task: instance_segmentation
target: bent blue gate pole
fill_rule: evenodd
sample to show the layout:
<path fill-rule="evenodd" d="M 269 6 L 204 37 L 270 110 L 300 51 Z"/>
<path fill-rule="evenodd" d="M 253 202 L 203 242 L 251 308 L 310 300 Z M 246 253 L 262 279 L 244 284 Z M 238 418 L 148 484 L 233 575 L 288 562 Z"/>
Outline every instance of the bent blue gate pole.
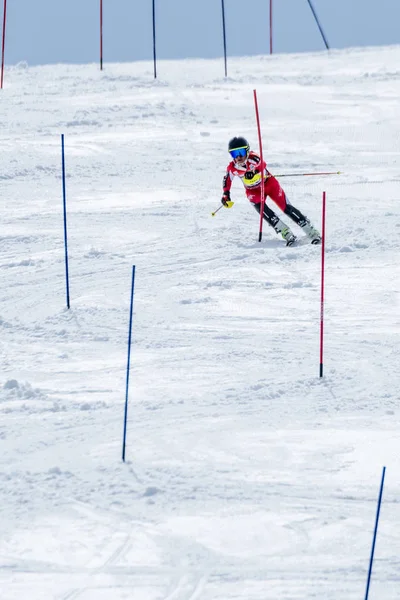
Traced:
<path fill-rule="evenodd" d="M 131 348 L 132 331 L 133 309 L 134 290 L 135 272 L 135 265 L 132 268 L 131 296 L 130 305 L 129 334 L 128 335 L 128 357 L 127 362 L 126 385 L 125 405 L 124 418 L 123 440 L 122 449 L 122 459 L 125 463 L 126 436 L 127 430 L 128 399 L 129 387 L 130 358 Z"/>
<path fill-rule="evenodd" d="M 64 237 L 65 259 L 66 285 L 66 296 L 67 308 L 70 309 L 69 277 L 68 258 L 68 251 L 67 228 L 66 201 L 66 194 L 65 171 L 65 159 L 64 138 L 64 134 L 61 134 L 61 141 L 62 163 L 62 180 L 63 202 L 64 228 Z"/>
<path fill-rule="evenodd" d="M 226 38 L 226 32 L 225 17 L 225 13 L 224 0 L 221 0 L 222 15 L 223 35 L 224 58 L 225 73 L 225 77 L 227 77 L 227 59 Z"/>
<path fill-rule="evenodd" d="M 311 2 L 311 0 L 307 0 L 312 12 L 320 32 L 326 47 L 326 49 L 329 49 L 329 47 L 328 43 L 321 26 L 313 6 Z"/>
<path fill-rule="evenodd" d="M 365 596 L 365 600 L 368 600 L 372 569 L 377 533 L 381 506 L 383 490 L 384 482 L 386 467 L 383 467 L 381 483 L 378 501 L 374 532 L 369 567 L 367 582 L 366 592 Z"/>

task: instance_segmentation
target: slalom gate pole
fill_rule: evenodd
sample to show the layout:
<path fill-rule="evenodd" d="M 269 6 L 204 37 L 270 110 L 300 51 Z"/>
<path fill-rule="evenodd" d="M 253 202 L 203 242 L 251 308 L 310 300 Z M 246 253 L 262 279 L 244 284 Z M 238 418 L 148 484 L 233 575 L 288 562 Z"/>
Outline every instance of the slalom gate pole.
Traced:
<path fill-rule="evenodd" d="M 383 467 L 382 474 L 380 489 L 378 500 L 377 510 L 373 538 L 369 567 L 367 582 L 366 592 L 365 596 L 365 600 L 368 600 L 372 569 L 376 540 L 379 521 L 380 511 L 382 499 L 384 483 L 386 467 Z"/>
<path fill-rule="evenodd" d="M 326 203 L 326 192 L 323 192 L 322 203 L 322 234 L 321 257 L 321 289 L 320 312 L 320 354 L 319 373 L 319 377 L 322 378 L 323 376 L 323 353 L 324 331 L 324 286 L 325 264 L 325 225 Z"/>
<path fill-rule="evenodd" d="M 327 50 L 329 50 L 329 46 L 326 38 L 320 24 L 314 8 L 311 2 L 311 0 L 307 0 L 312 12 L 320 32 L 324 42 Z"/>
<path fill-rule="evenodd" d="M 336 172 L 324 172 L 304 173 L 294 173 L 282 174 L 274 175 L 274 177 L 287 177 L 306 176 L 312 176 L 333 175 L 338 175 L 343 173 L 339 171 Z"/>
<path fill-rule="evenodd" d="M 155 0 L 152 0 L 152 14 L 153 34 L 153 54 L 154 72 L 154 76 L 155 80 L 157 78 L 156 59 L 156 33 L 155 12 Z"/>
<path fill-rule="evenodd" d="M 226 37 L 226 32 L 225 17 L 225 13 L 224 0 L 221 0 L 222 14 L 223 35 L 223 39 L 224 57 L 225 73 L 225 77 L 227 77 L 227 58 Z"/>
<path fill-rule="evenodd" d="M 131 297 L 130 302 L 130 316 L 129 323 L 128 346 L 127 373 L 126 374 L 126 390 L 125 401 L 124 420 L 123 437 L 122 452 L 122 459 L 125 463 L 126 438 L 127 428 L 128 400 L 129 386 L 130 361 L 131 347 L 132 331 L 133 309 L 134 292 L 135 272 L 135 266 L 133 266 L 132 269 Z"/>
<path fill-rule="evenodd" d="M 65 170 L 65 159 L 64 138 L 64 134 L 61 134 L 61 142 L 62 164 L 62 181 L 63 203 L 64 229 L 64 237 L 65 259 L 66 285 L 66 296 L 67 308 L 70 309 L 69 277 L 68 258 L 68 251 L 67 228 L 66 199 L 66 193 Z"/>
<path fill-rule="evenodd" d="M 265 201 L 264 194 L 264 170 L 262 167 L 261 174 L 261 197 L 260 214 L 259 237 L 259 242 L 263 241 L 262 240 L 262 236 L 263 218 Z M 260 124 L 258 105 L 257 96 L 256 90 L 253 90 L 256 116 L 259 143 L 260 155 L 260 165 L 263 166 L 263 159 L 262 142 Z"/>
<path fill-rule="evenodd" d="M 103 70 L 103 0 L 100 0 L 100 70 Z"/>
<path fill-rule="evenodd" d="M 270 0 L 269 14 L 270 34 L 270 53 L 272 56 L 273 50 L 273 0 Z"/>
<path fill-rule="evenodd" d="M 0 88 L 1 89 L 3 89 L 3 85 L 4 65 L 5 43 L 6 25 L 7 4 L 7 0 L 3 0 L 3 15 L 2 36 L 2 48 L 1 67 Z"/>

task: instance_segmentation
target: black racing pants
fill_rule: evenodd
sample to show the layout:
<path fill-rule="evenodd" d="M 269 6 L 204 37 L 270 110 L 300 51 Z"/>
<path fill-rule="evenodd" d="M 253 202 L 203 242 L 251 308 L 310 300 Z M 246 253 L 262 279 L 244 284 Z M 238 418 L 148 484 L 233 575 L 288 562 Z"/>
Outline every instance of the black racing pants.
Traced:
<path fill-rule="evenodd" d="M 307 217 L 299 210 L 295 207 L 287 202 L 284 211 L 292 221 L 294 221 L 298 226 L 303 227 L 308 221 Z M 273 210 L 265 203 L 264 204 L 263 218 L 269 223 L 273 228 L 279 220 L 279 218 Z M 261 203 L 253 203 L 254 207 L 260 215 Z"/>

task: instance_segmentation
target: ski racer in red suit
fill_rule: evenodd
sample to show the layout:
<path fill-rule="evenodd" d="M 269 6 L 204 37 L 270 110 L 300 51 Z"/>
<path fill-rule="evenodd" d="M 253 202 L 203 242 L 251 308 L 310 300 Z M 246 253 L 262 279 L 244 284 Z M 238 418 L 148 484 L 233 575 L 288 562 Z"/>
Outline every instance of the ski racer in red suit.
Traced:
<path fill-rule="evenodd" d="M 313 227 L 308 218 L 289 202 L 284 191 L 276 178 L 269 173 L 266 163 L 260 164 L 260 158 L 255 152 L 251 151 L 247 140 L 242 137 L 234 137 L 229 141 L 228 149 L 232 159 L 228 166 L 223 181 L 223 195 L 221 201 L 224 206 L 229 207 L 231 185 L 235 176 L 239 177 L 243 183 L 247 197 L 259 214 L 261 209 L 261 171 L 264 176 L 264 197 L 269 196 L 285 214 L 305 232 L 310 239 L 312 244 L 320 243 L 321 237 L 318 231 Z M 290 229 L 275 213 L 268 205 L 264 204 L 263 217 L 276 232 L 281 234 L 288 247 L 296 241 L 296 237 Z"/>

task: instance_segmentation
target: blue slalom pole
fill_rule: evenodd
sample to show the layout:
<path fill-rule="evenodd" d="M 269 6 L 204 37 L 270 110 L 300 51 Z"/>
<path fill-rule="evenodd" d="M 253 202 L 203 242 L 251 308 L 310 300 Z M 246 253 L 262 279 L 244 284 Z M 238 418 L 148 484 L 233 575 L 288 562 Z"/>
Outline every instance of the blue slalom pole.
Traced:
<path fill-rule="evenodd" d="M 156 61 L 156 34 L 155 13 L 155 0 L 152 0 L 152 13 L 153 33 L 153 53 L 154 73 L 154 78 L 157 78 Z"/>
<path fill-rule="evenodd" d="M 320 32 L 326 47 L 326 49 L 329 49 L 329 47 L 328 43 L 321 26 L 313 6 L 311 2 L 311 0 L 307 0 L 312 12 Z"/>
<path fill-rule="evenodd" d="M 226 38 L 226 34 L 225 17 L 225 13 L 224 0 L 221 0 L 222 12 L 223 35 L 224 56 L 225 73 L 225 77 L 227 77 L 227 59 Z"/>
<path fill-rule="evenodd" d="M 371 552 L 367 582 L 365 600 L 369 600 L 368 599 L 372 569 L 376 541 L 379 519 L 380 512 L 383 490 L 384 482 L 386 467 L 383 467 L 381 483 L 378 502 L 375 525 Z"/>
<path fill-rule="evenodd" d="M 127 424 L 128 402 L 129 381 L 130 365 L 131 342 L 132 336 L 133 305 L 134 293 L 135 269 L 135 265 L 132 268 L 131 301 L 130 302 L 130 318 L 129 323 L 128 346 L 127 373 L 126 374 L 126 393 L 125 400 L 124 423 L 123 440 L 122 455 L 122 459 L 125 463 L 126 434 L 127 432 Z"/>
<path fill-rule="evenodd" d="M 66 194 L 65 171 L 65 161 L 64 138 L 64 134 L 61 134 L 62 165 L 62 179 L 63 201 L 64 227 L 64 235 L 65 257 L 66 285 L 66 294 L 67 308 L 70 309 L 69 279 L 68 258 L 67 224 L 66 205 Z"/>

